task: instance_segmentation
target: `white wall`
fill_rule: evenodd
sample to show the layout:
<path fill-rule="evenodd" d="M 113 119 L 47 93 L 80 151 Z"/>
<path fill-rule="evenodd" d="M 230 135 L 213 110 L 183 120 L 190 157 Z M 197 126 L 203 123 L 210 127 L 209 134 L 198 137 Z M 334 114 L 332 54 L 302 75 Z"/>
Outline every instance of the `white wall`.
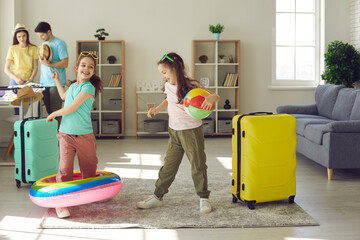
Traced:
<path fill-rule="evenodd" d="M 75 49 L 76 40 L 94 40 L 93 34 L 97 28 L 104 27 L 110 35 L 107 39 L 112 40 L 125 40 L 126 48 L 126 100 L 126 118 L 125 123 L 126 135 L 134 135 L 135 125 L 134 97 L 133 93 L 137 81 L 156 81 L 162 78 L 157 71 L 156 63 L 165 52 L 176 51 L 183 57 L 186 64 L 191 67 L 192 39 L 211 39 L 212 35 L 208 30 L 208 25 L 220 23 L 225 24 L 225 31 L 221 34 L 221 39 L 241 39 L 241 112 L 262 111 L 274 111 L 279 104 L 305 104 L 314 102 L 314 90 L 301 90 L 275 91 L 268 88 L 271 81 L 272 40 L 275 0 L 185 0 L 181 1 L 171 0 L 107 0 L 103 1 L 93 0 L 64 0 L 60 1 L 38 0 L 0 0 L 1 24 L 0 66 L 4 66 L 6 52 L 11 43 L 11 32 L 15 23 L 11 21 L 2 21 L 9 16 L 17 21 L 21 21 L 31 30 L 30 41 L 37 45 L 41 43 L 33 31 L 39 21 L 46 21 L 51 24 L 54 35 L 64 40 L 68 45 L 70 59 L 67 75 L 69 79 L 74 79 Z M 326 0 L 326 43 L 336 39 L 345 41 L 349 40 L 349 0 Z M 9 2 L 13 2 L 16 10 L 8 11 L 3 9 Z M 8 80 L 5 74 L 1 72 L 1 85 L 6 85 Z"/>

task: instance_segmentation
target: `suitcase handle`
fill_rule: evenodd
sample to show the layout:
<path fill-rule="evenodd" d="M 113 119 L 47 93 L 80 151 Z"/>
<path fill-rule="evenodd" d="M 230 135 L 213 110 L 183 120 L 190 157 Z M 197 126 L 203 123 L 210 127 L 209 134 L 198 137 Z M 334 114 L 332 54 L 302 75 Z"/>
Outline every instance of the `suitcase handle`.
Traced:
<path fill-rule="evenodd" d="M 28 120 L 39 119 L 39 117 L 27 117 L 29 118 L 25 118 L 24 120 Z"/>
<path fill-rule="evenodd" d="M 249 113 L 249 115 L 271 115 L 274 113 L 270 112 L 252 112 L 254 113 Z"/>

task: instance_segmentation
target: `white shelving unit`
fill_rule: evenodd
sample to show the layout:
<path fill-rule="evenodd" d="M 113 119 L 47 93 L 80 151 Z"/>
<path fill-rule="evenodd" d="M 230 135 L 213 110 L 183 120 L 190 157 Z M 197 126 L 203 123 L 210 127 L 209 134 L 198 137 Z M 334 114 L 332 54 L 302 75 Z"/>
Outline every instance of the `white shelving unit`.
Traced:
<path fill-rule="evenodd" d="M 102 41 L 77 41 L 76 46 L 76 56 L 78 57 L 81 51 L 90 51 L 95 53 L 99 56 L 96 72 L 104 82 L 104 89 L 95 100 L 93 109 L 91 113 L 93 120 L 98 122 L 98 131 L 95 135 L 99 137 L 119 137 L 124 136 L 125 132 L 124 125 L 125 117 L 124 113 L 125 105 L 125 59 L 125 42 L 121 40 L 117 40 L 111 41 L 106 40 Z M 112 127 L 110 132 L 108 127 L 105 128 L 107 121 L 110 122 L 119 121 L 119 130 L 113 132 L 111 131 L 117 129 Z M 121 98 L 121 109 L 113 110 L 109 109 L 110 102 L 115 100 L 119 102 Z M 113 56 L 117 59 L 114 63 L 109 63 L 108 58 L 109 56 Z M 116 77 L 114 76 L 118 76 L 121 75 L 121 80 L 115 81 Z"/>
<path fill-rule="evenodd" d="M 145 132 L 144 129 L 144 119 L 148 119 L 147 114 L 148 110 L 146 109 L 148 108 L 147 104 L 154 104 L 155 107 L 159 105 L 165 98 L 165 96 L 162 91 L 139 91 L 135 88 L 135 103 L 136 111 L 135 116 L 136 128 L 135 130 L 136 138 L 138 138 L 138 136 L 163 136 L 168 135 L 168 131 L 160 132 Z M 168 113 L 166 110 L 158 113 L 153 119 L 163 119 L 168 120 Z"/>
<path fill-rule="evenodd" d="M 231 135 L 231 132 L 223 132 L 219 125 L 220 121 L 225 121 L 240 113 L 240 40 L 193 40 L 193 63 L 192 67 L 193 71 L 192 78 L 199 80 L 202 78 L 209 78 L 209 86 L 204 86 L 209 90 L 214 92 L 220 96 L 220 102 L 216 104 L 213 113 L 208 117 L 214 119 L 214 133 L 206 133 L 212 135 Z M 237 74 L 237 81 L 232 82 L 231 86 L 223 86 L 226 78 L 226 74 Z M 209 58 L 206 63 L 201 63 L 199 59 L 201 55 L 205 55 Z M 219 54 L 225 55 L 226 63 L 219 63 Z M 223 108 L 227 99 L 230 101 L 231 108 L 227 109 Z M 229 62 L 229 58 L 230 54 L 233 58 L 234 62 Z"/>

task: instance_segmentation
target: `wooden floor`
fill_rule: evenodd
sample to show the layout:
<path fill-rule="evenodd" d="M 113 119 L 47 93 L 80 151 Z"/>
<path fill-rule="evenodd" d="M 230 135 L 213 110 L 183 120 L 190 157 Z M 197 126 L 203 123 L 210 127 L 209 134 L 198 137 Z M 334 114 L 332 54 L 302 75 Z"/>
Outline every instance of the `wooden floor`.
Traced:
<path fill-rule="evenodd" d="M 360 170 L 335 170 L 332 181 L 327 180 L 326 169 L 316 164 L 302 156 L 298 154 L 297 163 L 297 193 L 295 201 L 318 222 L 321 226 L 303 227 L 261 228 L 233 229 L 226 228 L 218 229 L 126 229 L 120 230 L 103 229 L 99 230 L 89 229 L 65 229 L 51 230 L 36 229 L 46 209 L 34 205 L 28 197 L 29 185 L 23 184 L 20 189 L 16 188 L 13 173 L 13 166 L 3 166 L 7 162 L 13 162 L 13 155 L 6 161 L 0 159 L 0 239 L 8 240 L 12 239 L 33 240 L 59 239 L 63 240 L 74 239 L 127 239 L 131 240 L 172 239 L 190 240 L 195 239 L 219 240 L 224 239 L 259 239 L 274 240 L 282 239 L 286 240 L 311 239 L 335 239 L 348 240 L 360 239 Z M 109 139 L 98 140 L 98 148 L 99 168 L 115 172 L 123 177 L 146 178 L 156 178 L 166 149 L 167 139 L 163 138 L 152 139 L 148 138 L 126 138 L 117 140 Z M 231 138 L 206 138 L 206 150 L 209 176 L 215 172 L 222 172 L 229 175 L 231 171 Z M 179 171 L 190 171 L 186 156 Z M 6 148 L 0 148 L 0 157 L 4 154 Z M 153 189 L 149 189 L 144 196 L 152 193 Z M 229 195 L 229 201 L 233 200 Z"/>

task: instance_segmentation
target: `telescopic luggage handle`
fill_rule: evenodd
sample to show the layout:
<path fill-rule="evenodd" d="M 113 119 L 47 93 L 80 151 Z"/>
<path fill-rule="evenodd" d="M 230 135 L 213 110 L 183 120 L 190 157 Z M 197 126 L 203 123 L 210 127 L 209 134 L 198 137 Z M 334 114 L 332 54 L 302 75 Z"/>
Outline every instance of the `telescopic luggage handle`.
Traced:
<path fill-rule="evenodd" d="M 270 112 L 254 112 L 252 113 L 247 114 L 249 115 L 271 115 L 274 113 Z"/>
<path fill-rule="evenodd" d="M 30 120 L 39 119 L 39 117 L 32 117 L 34 116 L 30 117 L 24 118 L 24 120 Z"/>

